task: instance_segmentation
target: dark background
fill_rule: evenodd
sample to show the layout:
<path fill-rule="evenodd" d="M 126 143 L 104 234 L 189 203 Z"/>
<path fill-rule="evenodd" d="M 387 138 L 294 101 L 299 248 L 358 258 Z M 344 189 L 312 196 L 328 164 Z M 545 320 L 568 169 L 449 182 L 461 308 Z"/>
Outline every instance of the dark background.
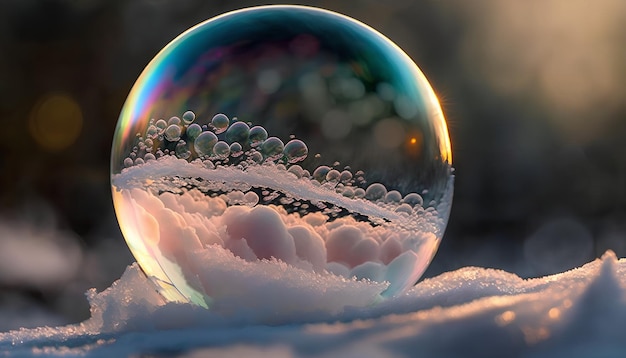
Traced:
<path fill-rule="evenodd" d="M 501 268 L 529 278 L 574 268 L 612 249 L 620 256 L 626 255 L 626 33 L 626 1 L 550 0 L 546 1 L 372 0 L 299 2 L 340 12 L 369 24 L 393 40 L 411 56 L 425 73 L 441 100 L 451 136 L 456 179 L 454 203 L 446 235 L 426 277 L 469 265 Z M 112 138 L 119 112 L 132 85 L 150 59 L 179 33 L 199 22 L 226 11 L 264 3 L 256 1 L 161 0 L 0 0 L 0 293 L 0 331 L 26 326 L 53 325 L 79 321 L 89 317 L 88 306 L 83 294 L 89 288 L 106 289 L 133 260 L 123 240 L 113 212 L 109 180 L 109 160 Z"/>

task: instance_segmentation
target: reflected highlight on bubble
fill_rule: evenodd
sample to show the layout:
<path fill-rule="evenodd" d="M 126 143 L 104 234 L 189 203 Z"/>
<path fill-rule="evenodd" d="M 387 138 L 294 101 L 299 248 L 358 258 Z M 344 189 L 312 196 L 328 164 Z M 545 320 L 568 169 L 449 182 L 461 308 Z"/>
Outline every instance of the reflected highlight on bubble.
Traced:
<path fill-rule="evenodd" d="M 350 18 L 324 10 L 298 6 L 267 6 L 231 12 L 200 24 L 179 36 L 161 51 L 142 73 L 130 94 L 120 116 L 114 140 L 111 166 L 114 203 L 122 232 L 137 261 L 167 299 L 198 304 L 210 308 L 212 299 L 231 293 L 237 283 L 217 280 L 215 275 L 251 265 L 260 271 L 273 264 L 302 276 L 301 285 L 324 279 L 339 290 L 348 281 L 375 288 L 370 303 L 398 294 L 415 283 L 431 261 L 446 228 L 452 197 L 451 151 L 445 122 L 434 92 L 415 64 L 392 42 L 374 30 Z"/>

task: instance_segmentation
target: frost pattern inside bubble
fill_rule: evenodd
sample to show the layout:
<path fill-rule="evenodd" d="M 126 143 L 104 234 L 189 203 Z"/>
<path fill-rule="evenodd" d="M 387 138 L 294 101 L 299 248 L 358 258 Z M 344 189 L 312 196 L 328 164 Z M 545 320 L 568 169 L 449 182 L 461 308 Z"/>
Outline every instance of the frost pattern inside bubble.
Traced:
<path fill-rule="evenodd" d="M 113 145 L 111 168 L 114 204 L 122 232 L 137 261 L 166 298 L 211 307 L 211 299 L 232 293 L 228 281 L 214 279 L 214 272 L 252 265 L 265 271 L 270 264 L 281 268 L 272 272 L 298 273 L 303 279 L 294 284 L 294 291 L 318 280 L 329 280 L 336 287 L 371 286 L 379 294 L 367 302 L 395 295 L 415 283 L 431 261 L 443 234 L 451 205 L 453 181 L 449 140 L 441 109 L 430 86 L 415 64 L 388 39 L 359 22 L 324 10 L 293 6 L 267 6 L 229 13 L 203 23 L 182 34 L 157 55 L 134 85 L 120 117 Z"/>

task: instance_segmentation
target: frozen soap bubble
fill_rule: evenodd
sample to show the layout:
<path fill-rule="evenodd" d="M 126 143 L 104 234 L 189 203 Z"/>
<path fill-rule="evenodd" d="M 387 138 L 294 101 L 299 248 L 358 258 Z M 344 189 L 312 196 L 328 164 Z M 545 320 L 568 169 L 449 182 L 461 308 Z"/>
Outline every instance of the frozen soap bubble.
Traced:
<path fill-rule="evenodd" d="M 386 37 L 360 22 L 329 11 L 299 6 L 264 6 L 227 13 L 197 25 L 173 40 L 150 62 L 130 92 L 119 119 L 112 149 L 111 176 L 115 208 L 123 235 L 138 262 L 168 300 L 194 303 L 209 308 L 214 300 L 234 293 L 246 295 L 246 283 L 279 282 L 286 276 L 298 278 L 285 285 L 296 291 L 324 283 L 325 291 L 364 287 L 376 291 L 370 303 L 399 294 L 416 282 L 434 256 L 447 224 L 453 189 L 450 144 L 446 124 L 438 100 L 423 74 L 409 57 Z"/>

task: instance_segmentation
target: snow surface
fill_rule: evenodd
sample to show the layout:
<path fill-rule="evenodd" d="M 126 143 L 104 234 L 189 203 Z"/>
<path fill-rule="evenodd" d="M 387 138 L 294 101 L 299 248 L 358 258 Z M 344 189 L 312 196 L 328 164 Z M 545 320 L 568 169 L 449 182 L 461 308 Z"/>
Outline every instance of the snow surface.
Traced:
<path fill-rule="evenodd" d="M 189 304 L 165 302 L 135 263 L 129 267 L 121 278 L 101 294 L 91 289 L 87 294 L 91 307 L 91 318 L 80 324 L 54 328 L 45 327 L 0 333 L 0 355 L 12 357 L 27 356 L 91 356 L 116 357 L 141 355 L 199 357 L 213 356 L 230 357 L 493 357 L 626 357 L 626 342 L 623 338 L 626 327 L 626 260 L 618 260 L 613 252 L 608 251 L 603 257 L 577 269 L 541 278 L 524 280 L 513 274 L 498 270 L 472 267 L 465 268 L 423 281 L 402 295 L 365 308 L 346 307 L 339 312 L 321 309 L 313 315 L 308 312 L 281 316 L 276 310 L 280 305 L 275 302 L 270 306 L 256 305 L 254 310 L 208 310 Z M 274 295 L 280 304 L 292 307 L 299 302 L 292 292 L 276 285 Z M 238 299 L 254 301 L 267 294 L 265 287 L 252 286 L 250 294 Z M 229 307 L 229 302 L 218 302 L 216 307 Z"/>

